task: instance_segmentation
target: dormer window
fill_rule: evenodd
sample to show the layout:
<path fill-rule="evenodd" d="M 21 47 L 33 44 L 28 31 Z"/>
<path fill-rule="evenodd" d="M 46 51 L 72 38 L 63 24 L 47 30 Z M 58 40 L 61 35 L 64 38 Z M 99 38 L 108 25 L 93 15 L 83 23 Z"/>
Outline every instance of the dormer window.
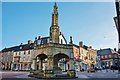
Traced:
<path fill-rule="evenodd" d="M 20 46 L 20 49 L 22 49 L 22 46 Z"/>
<path fill-rule="evenodd" d="M 38 40 L 37 43 L 37 45 L 40 45 L 41 41 L 42 40 Z"/>

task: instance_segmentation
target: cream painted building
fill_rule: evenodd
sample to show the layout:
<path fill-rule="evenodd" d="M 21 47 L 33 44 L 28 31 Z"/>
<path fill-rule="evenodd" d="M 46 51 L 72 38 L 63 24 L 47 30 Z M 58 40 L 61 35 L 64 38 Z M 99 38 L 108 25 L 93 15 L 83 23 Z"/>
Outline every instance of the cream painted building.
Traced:
<path fill-rule="evenodd" d="M 32 60 L 34 56 L 34 49 L 33 51 L 34 47 L 32 41 L 31 43 L 25 44 L 21 44 L 21 45 L 16 47 L 18 50 L 15 51 L 13 55 L 12 68 L 12 70 L 29 70 L 30 69 L 32 64 Z"/>
<path fill-rule="evenodd" d="M 6 48 L 2 50 L 0 54 L 1 54 L 1 60 L 0 60 L 2 64 L 2 70 L 11 70 L 11 68 L 13 57 L 13 50 L 10 49 L 10 48 Z"/>
<path fill-rule="evenodd" d="M 76 71 L 87 70 L 92 66 L 95 66 L 96 62 L 97 52 L 97 50 L 91 48 L 93 47 L 89 47 L 85 45 L 84 46 L 82 41 L 81 43 L 80 41 L 79 46 L 75 45 L 78 47 L 74 48 L 73 53 L 74 53 L 75 61 L 76 64 L 75 64 L 77 68 L 75 69 L 79 69 Z"/>

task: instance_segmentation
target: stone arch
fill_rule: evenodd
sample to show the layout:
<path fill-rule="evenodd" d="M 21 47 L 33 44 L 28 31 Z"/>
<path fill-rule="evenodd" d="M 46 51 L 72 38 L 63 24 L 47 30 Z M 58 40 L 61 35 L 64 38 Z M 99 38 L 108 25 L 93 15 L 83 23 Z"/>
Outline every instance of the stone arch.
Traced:
<path fill-rule="evenodd" d="M 66 70 L 66 68 L 69 69 L 66 67 L 69 67 L 69 63 L 68 65 L 66 64 L 70 59 L 71 58 L 67 55 L 63 53 L 57 53 L 59 54 L 55 54 L 53 57 L 54 70 L 55 69 L 59 69 Z M 61 69 L 60 66 L 58 64 L 59 62 L 62 62 L 63 66 Z M 62 61 L 60 61 L 60 60 L 61 60 Z"/>
<path fill-rule="evenodd" d="M 48 57 L 46 54 L 42 53 L 43 54 L 39 54 L 36 56 L 37 62 L 38 60 L 37 64 L 38 68 L 37 69 L 42 71 L 43 70 L 44 70 L 46 66 L 44 66 L 46 62 L 45 63 L 45 59 L 49 58 Z"/>
<path fill-rule="evenodd" d="M 42 61 L 43 60 L 47 58 L 47 55 L 43 53 L 41 54 L 39 54 L 35 57 L 39 57 Z"/>
<path fill-rule="evenodd" d="M 57 58 L 59 60 L 62 58 L 68 58 L 69 60 L 69 56 L 63 53 L 57 53 L 59 54 L 55 54 L 53 57 L 53 58 Z"/>

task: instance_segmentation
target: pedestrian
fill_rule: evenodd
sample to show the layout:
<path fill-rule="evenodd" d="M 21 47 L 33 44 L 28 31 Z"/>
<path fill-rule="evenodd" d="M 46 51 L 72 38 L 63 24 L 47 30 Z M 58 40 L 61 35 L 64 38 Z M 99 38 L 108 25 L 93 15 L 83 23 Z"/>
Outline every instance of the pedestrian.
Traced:
<path fill-rule="evenodd" d="M 108 72 L 107 66 L 106 68 L 106 72 Z"/>
<path fill-rule="evenodd" d="M 112 69 L 114 73 L 114 68 L 112 68 Z"/>

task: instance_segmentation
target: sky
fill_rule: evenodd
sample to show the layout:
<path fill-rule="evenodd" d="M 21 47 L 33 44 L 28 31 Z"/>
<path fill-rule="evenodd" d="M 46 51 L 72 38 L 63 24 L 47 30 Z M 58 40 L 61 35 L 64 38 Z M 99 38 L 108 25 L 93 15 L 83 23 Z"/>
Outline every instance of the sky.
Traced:
<path fill-rule="evenodd" d="M 69 43 L 69 37 L 72 36 L 73 38 L 73 42 L 78 45 L 80 41 L 83 41 L 84 45 L 91 46 L 95 49 L 114 48 L 118 48 L 118 36 L 113 17 L 116 16 L 115 3 L 113 2 L 57 2 L 59 18 L 59 24 L 60 30 L 64 35 L 68 43 Z M 44 37 L 49 36 L 49 29 L 51 25 L 52 15 L 53 10 L 54 2 L 3 2 L 2 5 L 2 47 L 0 50 L 4 48 L 8 48 L 13 46 L 20 45 L 20 43 L 22 43 L 26 44 L 28 40 L 30 40 L 34 41 L 35 37 L 42 36 Z"/>

